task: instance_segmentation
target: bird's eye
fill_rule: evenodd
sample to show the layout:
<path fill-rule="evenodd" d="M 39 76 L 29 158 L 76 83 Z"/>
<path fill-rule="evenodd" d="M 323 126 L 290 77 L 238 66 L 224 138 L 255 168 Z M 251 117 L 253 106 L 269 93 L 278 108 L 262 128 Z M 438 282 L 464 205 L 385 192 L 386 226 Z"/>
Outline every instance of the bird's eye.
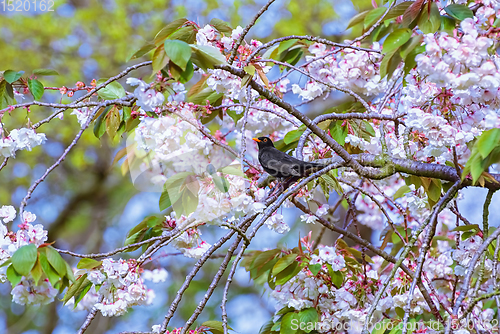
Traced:
<path fill-rule="evenodd" d="M 264 142 L 267 142 L 267 139 L 264 139 Z"/>

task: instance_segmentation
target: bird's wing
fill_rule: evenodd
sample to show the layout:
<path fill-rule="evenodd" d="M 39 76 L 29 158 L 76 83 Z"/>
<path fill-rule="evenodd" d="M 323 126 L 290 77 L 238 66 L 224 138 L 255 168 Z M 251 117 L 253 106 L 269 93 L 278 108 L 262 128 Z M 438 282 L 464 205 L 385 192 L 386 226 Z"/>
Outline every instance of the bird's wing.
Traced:
<path fill-rule="evenodd" d="M 294 158 L 290 156 L 285 153 L 280 151 L 275 148 L 268 148 L 270 149 L 265 149 L 260 152 L 259 159 L 263 167 L 270 169 L 286 176 L 300 176 L 300 173 L 297 167 L 299 166 L 301 161 Z"/>

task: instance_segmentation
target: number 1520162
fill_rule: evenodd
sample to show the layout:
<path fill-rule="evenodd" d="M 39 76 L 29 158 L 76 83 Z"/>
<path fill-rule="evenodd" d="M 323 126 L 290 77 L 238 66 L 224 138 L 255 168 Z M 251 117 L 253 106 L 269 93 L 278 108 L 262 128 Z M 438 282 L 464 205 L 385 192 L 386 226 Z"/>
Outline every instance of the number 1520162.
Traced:
<path fill-rule="evenodd" d="M 54 11 L 54 0 L 0 0 L 0 7 L 3 11 L 16 12 L 37 12 L 35 11 L 45 12 Z"/>

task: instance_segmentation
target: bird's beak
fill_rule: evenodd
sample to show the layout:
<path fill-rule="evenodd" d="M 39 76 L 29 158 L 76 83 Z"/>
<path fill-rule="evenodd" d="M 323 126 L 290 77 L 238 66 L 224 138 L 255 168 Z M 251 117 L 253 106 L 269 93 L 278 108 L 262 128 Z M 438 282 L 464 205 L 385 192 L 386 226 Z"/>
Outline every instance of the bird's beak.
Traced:
<path fill-rule="evenodd" d="M 253 138 L 251 139 L 257 142 L 261 142 L 262 141 L 257 138 Z"/>

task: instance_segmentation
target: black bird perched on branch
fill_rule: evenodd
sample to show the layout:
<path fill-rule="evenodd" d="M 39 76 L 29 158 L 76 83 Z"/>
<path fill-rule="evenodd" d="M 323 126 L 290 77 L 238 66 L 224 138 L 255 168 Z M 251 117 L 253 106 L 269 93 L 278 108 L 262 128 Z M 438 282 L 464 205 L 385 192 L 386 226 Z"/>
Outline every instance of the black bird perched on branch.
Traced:
<path fill-rule="evenodd" d="M 290 178 L 295 181 L 302 177 L 309 175 L 313 171 L 323 168 L 326 165 L 315 163 L 302 161 L 290 156 L 287 154 L 275 148 L 273 142 L 267 137 L 252 138 L 257 142 L 259 150 L 258 157 L 260 164 L 267 173 L 278 178 Z"/>

